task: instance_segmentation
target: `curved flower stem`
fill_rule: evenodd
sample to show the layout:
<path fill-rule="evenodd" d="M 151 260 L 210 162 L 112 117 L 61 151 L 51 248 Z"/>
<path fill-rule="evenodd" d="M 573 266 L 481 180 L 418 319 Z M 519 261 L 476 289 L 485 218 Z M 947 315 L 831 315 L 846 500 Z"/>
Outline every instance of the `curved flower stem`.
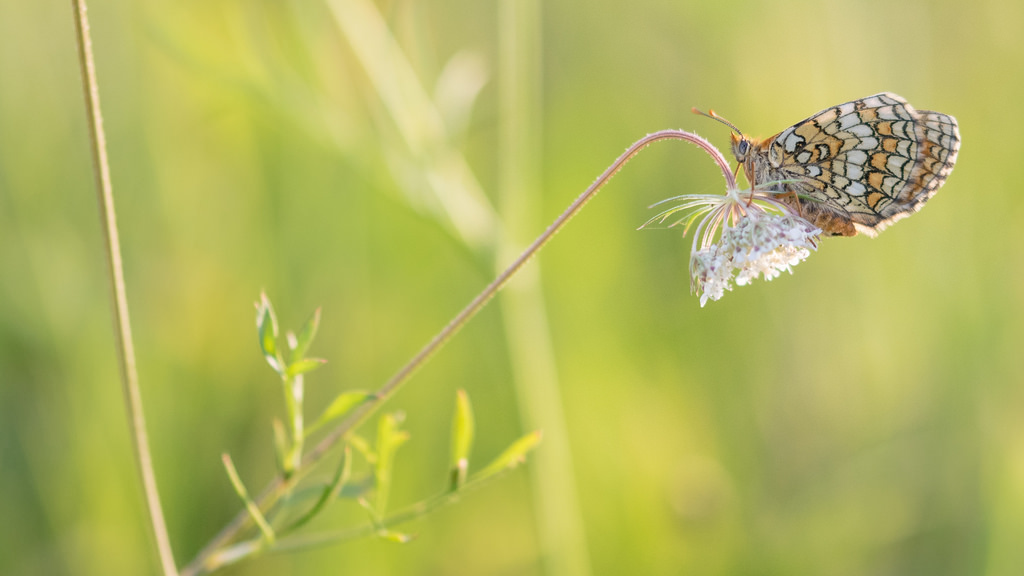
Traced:
<path fill-rule="evenodd" d="M 144 491 L 151 528 L 158 550 L 162 571 L 165 576 L 178 575 L 159 497 L 146 430 L 129 316 L 113 194 L 93 55 L 85 0 L 72 0 L 84 95 L 86 103 L 96 190 L 101 211 L 116 327 L 115 334 L 120 365 L 123 395 L 130 421 L 130 432 L 135 452 L 135 458 Z"/>
<path fill-rule="evenodd" d="M 565 226 L 628 161 L 653 142 L 666 139 L 681 139 L 699 146 L 709 153 L 719 165 L 730 188 L 735 188 L 736 184 L 727 161 L 721 153 L 708 142 L 697 135 L 680 130 L 664 130 L 646 136 L 632 145 L 587 188 L 559 217 L 502 272 L 437 334 L 428 344 L 377 391 L 375 400 L 365 404 L 355 411 L 313 449 L 304 460 L 304 466 L 319 460 L 338 440 L 361 423 L 365 418 L 399 389 L 419 367 L 425 363 L 481 309 L 561 228 Z"/>
<path fill-rule="evenodd" d="M 303 472 L 326 455 L 334 445 L 363 422 L 387 400 L 424 364 L 454 336 L 468 321 L 474 317 L 517 272 L 567 224 L 626 163 L 649 145 L 660 140 L 675 139 L 687 141 L 704 149 L 718 164 L 730 189 L 735 188 L 736 183 L 726 158 L 706 140 L 694 134 L 680 130 L 663 130 L 645 136 L 633 144 L 619 157 L 531 244 L 436 335 L 404 366 L 377 391 L 374 400 L 360 406 L 314 447 L 303 459 L 301 470 L 287 480 L 279 476 L 268 485 L 255 501 L 264 509 L 274 504 L 286 490 L 300 479 Z M 182 576 L 190 576 L 217 568 L 208 564 L 218 550 L 232 541 L 250 522 L 250 515 L 243 509 L 181 572 Z"/>

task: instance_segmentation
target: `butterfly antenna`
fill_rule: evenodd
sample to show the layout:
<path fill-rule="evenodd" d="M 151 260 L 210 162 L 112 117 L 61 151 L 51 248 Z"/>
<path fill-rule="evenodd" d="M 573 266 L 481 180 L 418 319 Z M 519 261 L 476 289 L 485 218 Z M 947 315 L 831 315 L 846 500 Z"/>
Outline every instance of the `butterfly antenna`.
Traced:
<path fill-rule="evenodd" d="M 743 137 L 743 132 L 737 128 L 734 124 L 719 115 L 712 110 L 705 112 L 693 107 L 691 110 L 693 113 L 707 117 L 720 122 L 729 127 L 739 135 Z"/>

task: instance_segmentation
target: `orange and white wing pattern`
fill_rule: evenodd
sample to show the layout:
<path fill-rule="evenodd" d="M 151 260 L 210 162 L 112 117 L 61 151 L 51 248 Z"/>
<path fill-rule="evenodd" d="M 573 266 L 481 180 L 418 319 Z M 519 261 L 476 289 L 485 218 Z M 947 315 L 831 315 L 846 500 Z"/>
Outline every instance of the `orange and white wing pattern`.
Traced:
<path fill-rule="evenodd" d="M 917 212 L 947 179 L 955 163 L 960 143 L 958 126 L 954 117 L 936 112 L 915 110 L 900 95 L 881 93 L 826 109 L 766 140 L 755 143 L 745 162 L 748 178 L 756 175 L 755 185 L 783 181 L 776 189 L 797 194 L 791 202 L 810 216 L 810 220 L 828 233 L 839 235 L 852 235 L 860 232 L 873 236 L 894 222 Z"/>

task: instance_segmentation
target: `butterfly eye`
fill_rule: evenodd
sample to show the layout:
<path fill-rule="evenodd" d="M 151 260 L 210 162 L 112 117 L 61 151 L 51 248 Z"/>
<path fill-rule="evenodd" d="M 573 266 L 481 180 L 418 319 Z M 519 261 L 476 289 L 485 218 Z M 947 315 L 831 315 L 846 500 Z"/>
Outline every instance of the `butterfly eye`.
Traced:
<path fill-rule="evenodd" d="M 749 150 L 749 142 L 746 140 L 741 140 L 738 146 L 738 151 L 741 156 L 745 156 Z"/>

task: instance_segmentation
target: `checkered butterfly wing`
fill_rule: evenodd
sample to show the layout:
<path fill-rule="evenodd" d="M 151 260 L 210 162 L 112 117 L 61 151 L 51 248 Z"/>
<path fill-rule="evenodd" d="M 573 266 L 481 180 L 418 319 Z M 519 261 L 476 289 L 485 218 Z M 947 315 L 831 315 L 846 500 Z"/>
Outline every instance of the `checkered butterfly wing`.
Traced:
<path fill-rule="evenodd" d="M 773 178 L 790 181 L 783 187 L 804 197 L 800 204 L 817 212 L 826 210 L 839 219 L 850 222 L 856 230 L 873 236 L 892 223 L 919 210 L 946 180 L 954 165 L 960 142 L 957 122 L 953 117 L 936 112 L 916 110 L 897 94 L 882 93 L 826 109 L 778 134 L 765 143 L 770 164 L 776 167 Z"/>

